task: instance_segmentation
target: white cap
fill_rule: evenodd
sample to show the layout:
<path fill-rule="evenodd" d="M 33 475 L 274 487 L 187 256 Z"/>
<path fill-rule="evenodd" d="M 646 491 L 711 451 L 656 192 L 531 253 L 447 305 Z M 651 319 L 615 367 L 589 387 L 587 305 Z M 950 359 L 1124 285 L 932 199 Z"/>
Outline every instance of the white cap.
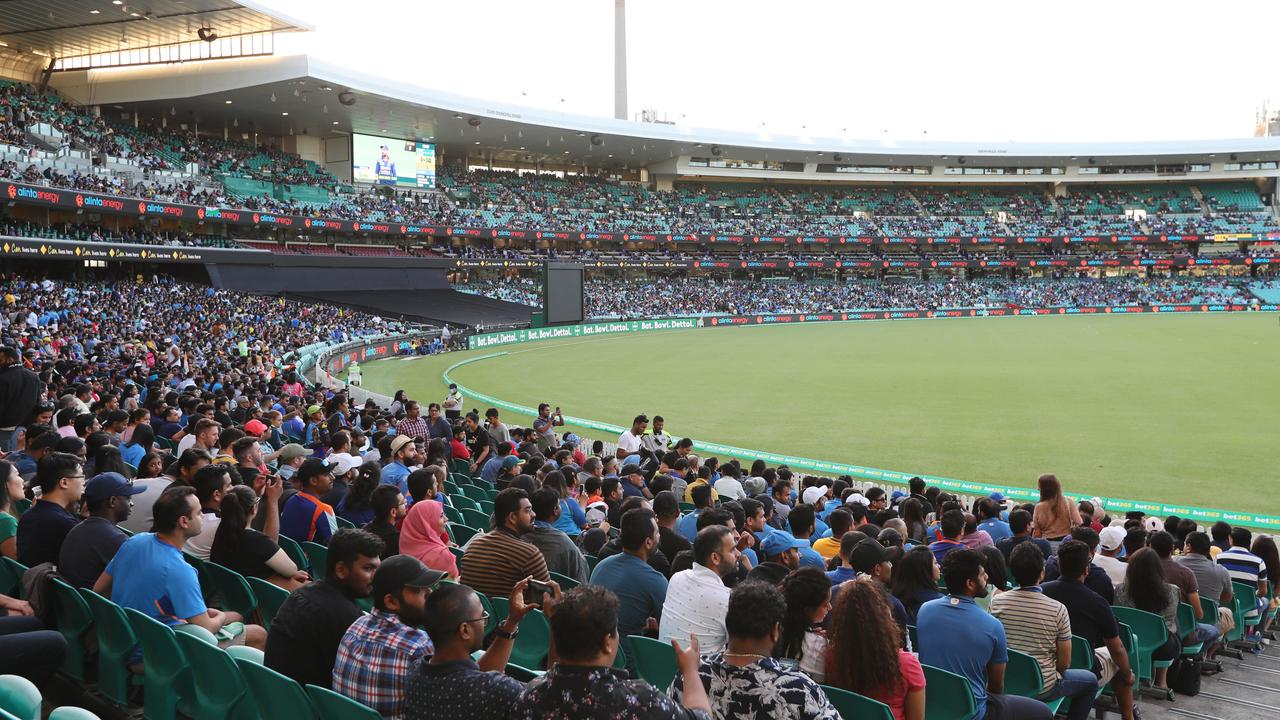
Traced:
<path fill-rule="evenodd" d="M 804 490 L 802 497 L 804 503 L 811 505 L 826 496 L 826 488 L 822 486 L 814 486 Z"/>
<path fill-rule="evenodd" d="M 845 505 L 860 504 L 864 506 L 869 506 L 870 501 L 860 493 L 852 493 L 845 501 Z"/>
<path fill-rule="evenodd" d="M 1164 524 L 1158 517 L 1148 516 L 1142 520 L 1144 529 L 1149 532 L 1158 532 L 1164 530 Z"/>
<path fill-rule="evenodd" d="M 329 456 L 328 461 L 334 465 L 334 472 L 335 476 L 340 476 L 344 475 L 353 469 L 359 467 L 363 464 L 363 458 L 357 455 L 352 455 L 348 453 L 337 453 Z"/>
<path fill-rule="evenodd" d="M 1110 526 L 1105 528 L 1099 533 L 1100 541 L 1099 548 L 1105 551 L 1111 551 L 1120 547 L 1123 543 L 1126 533 L 1123 527 L 1115 526 Z"/>

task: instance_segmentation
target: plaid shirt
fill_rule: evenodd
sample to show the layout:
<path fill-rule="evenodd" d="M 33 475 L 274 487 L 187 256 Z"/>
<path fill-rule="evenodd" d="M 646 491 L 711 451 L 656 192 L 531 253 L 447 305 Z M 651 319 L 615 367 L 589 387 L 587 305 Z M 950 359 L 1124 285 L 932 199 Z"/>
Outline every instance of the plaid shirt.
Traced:
<path fill-rule="evenodd" d="M 372 708 L 389 720 L 399 720 L 402 716 L 402 705 L 411 668 L 414 662 L 434 652 L 427 633 L 403 623 L 396 614 L 381 612 L 375 608 L 352 623 L 341 640 L 333 669 L 333 690 Z"/>
<path fill-rule="evenodd" d="M 416 419 L 412 420 L 406 417 L 397 423 L 396 430 L 397 434 L 405 435 L 411 438 L 418 437 L 429 438 L 429 428 L 425 417 L 420 416 Z"/>

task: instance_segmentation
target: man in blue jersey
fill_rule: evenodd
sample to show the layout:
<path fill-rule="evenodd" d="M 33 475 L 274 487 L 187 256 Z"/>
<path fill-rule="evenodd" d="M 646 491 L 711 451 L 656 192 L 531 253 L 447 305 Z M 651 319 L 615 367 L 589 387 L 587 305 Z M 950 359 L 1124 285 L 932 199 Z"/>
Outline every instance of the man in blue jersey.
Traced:
<path fill-rule="evenodd" d="M 388 146 L 380 145 L 381 156 L 374 166 L 374 172 L 377 178 L 376 183 L 382 185 L 396 185 L 397 175 L 394 161 L 391 159 Z"/>

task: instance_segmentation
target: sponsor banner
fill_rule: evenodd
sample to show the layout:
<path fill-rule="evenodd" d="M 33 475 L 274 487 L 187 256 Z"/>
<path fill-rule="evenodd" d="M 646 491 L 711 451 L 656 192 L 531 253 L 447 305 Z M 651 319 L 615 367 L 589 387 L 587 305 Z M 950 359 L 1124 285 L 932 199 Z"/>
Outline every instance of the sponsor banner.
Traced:
<path fill-rule="evenodd" d="M 336 375 L 343 371 L 354 361 L 365 362 L 395 356 L 401 349 L 408 349 L 412 347 L 410 339 L 387 339 L 374 342 L 339 353 L 334 354 L 326 359 L 324 368 L 330 375 Z"/>
<path fill-rule="evenodd" d="M 469 337 L 469 349 L 478 349 L 503 345 L 551 339 L 649 331 L 656 330 L 686 329 L 704 326 L 704 318 L 664 318 L 649 320 L 633 320 L 587 324 L 522 329 L 473 335 Z"/>
<path fill-rule="evenodd" d="M 935 476 L 927 474 L 890 470 L 838 462 L 814 459 L 734 446 L 696 439 L 693 447 L 705 453 L 717 453 L 750 460 L 759 458 L 772 465 L 786 465 L 792 468 L 829 475 L 845 475 L 879 484 L 906 486 L 912 477 L 920 477 L 929 484 L 954 492 L 983 496 L 998 492 L 1013 500 L 1036 502 L 1040 498 L 1038 489 L 1014 487 Z M 1222 520 L 1230 523 L 1280 531 L 1280 516 L 1222 510 L 1107 497 L 1102 497 L 1106 510 L 1114 517 L 1129 511 L 1139 511 L 1162 517 L 1173 515 L 1206 523 Z M 531 416 L 537 415 L 536 408 L 509 402 L 458 383 L 459 390 L 465 395 L 478 401 L 509 411 Z M 620 434 L 628 429 L 612 423 L 565 415 L 565 423 L 611 434 Z M 465 365 L 507 355 L 505 351 L 470 358 L 449 366 L 441 376 L 445 384 L 457 382 L 449 373 Z M 1075 502 L 1090 497 L 1067 493 Z"/>
<path fill-rule="evenodd" d="M 200 248 L 160 246 L 117 245 L 104 243 L 83 243 L 32 238 L 6 238 L 0 244 L 0 251 L 6 256 L 56 258 L 60 259 L 113 260 L 117 261 L 140 260 L 150 262 L 204 262 L 211 256 Z"/>

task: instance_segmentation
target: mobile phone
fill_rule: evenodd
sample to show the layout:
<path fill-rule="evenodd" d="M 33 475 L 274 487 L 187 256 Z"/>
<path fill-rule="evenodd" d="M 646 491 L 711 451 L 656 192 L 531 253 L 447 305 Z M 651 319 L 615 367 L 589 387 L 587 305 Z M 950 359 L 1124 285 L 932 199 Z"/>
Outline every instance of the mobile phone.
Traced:
<path fill-rule="evenodd" d="M 528 590 L 537 593 L 550 593 L 551 591 L 550 586 L 545 582 L 534 580 L 530 580 L 528 584 Z"/>

